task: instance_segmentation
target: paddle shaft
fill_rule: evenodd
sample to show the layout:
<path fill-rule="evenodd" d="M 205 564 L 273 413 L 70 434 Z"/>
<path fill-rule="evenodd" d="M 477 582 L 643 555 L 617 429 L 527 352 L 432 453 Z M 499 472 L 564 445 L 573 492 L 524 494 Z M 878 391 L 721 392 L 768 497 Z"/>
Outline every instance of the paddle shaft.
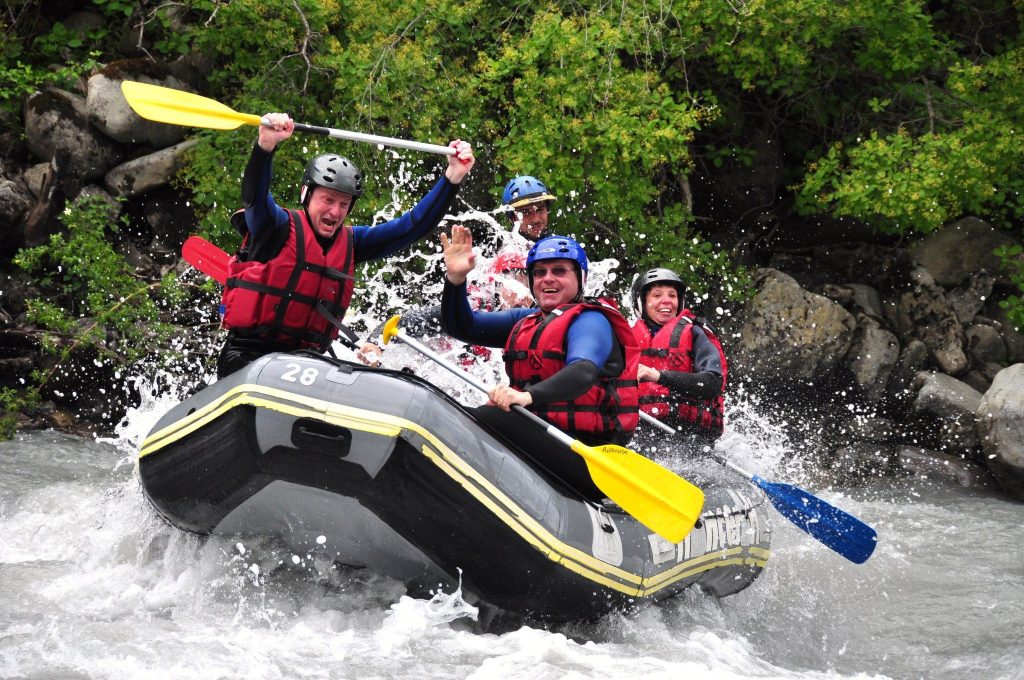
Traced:
<path fill-rule="evenodd" d="M 223 130 L 232 130 L 242 125 L 268 125 L 266 117 L 236 111 L 221 102 L 193 93 L 137 81 L 122 81 L 121 89 L 129 106 L 143 119 L 169 124 Z M 450 147 L 311 125 L 295 123 L 295 131 L 334 137 L 354 141 L 402 148 L 444 155 L 453 155 L 456 151 Z"/>
<path fill-rule="evenodd" d="M 717 462 L 727 467 L 748 479 L 752 479 L 754 475 L 746 471 L 725 458 L 711 451 L 707 451 L 708 456 Z M 640 417 L 647 422 L 656 426 L 668 434 L 675 435 L 679 434 L 677 431 L 649 414 L 641 410 Z"/>
<path fill-rule="evenodd" d="M 775 508 L 793 524 L 823 544 L 852 562 L 859 564 L 867 560 L 873 552 L 877 543 L 877 532 L 863 521 L 794 485 L 770 482 L 759 476 L 750 473 L 713 452 L 708 455 L 715 461 L 740 474 L 765 492 Z M 647 422 L 655 425 L 667 433 L 676 434 L 672 428 L 641 410 L 641 417 Z"/>
<path fill-rule="evenodd" d="M 305 124 L 296 123 L 293 129 L 298 132 L 321 135 L 353 141 L 387 146 L 443 155 L 453 155 L 456 150 L 450 147 L 389 137 Z M 266 125 L 266 121 L 261 119 L 261 124 Z"/>
<path fill-rule="evenodd" d="M 396 330 L 395 337 L 431 359 L 436 363 L 485 394 L 489 394 L 489 388 L 470 374 L 453 366 L 442 357 L 418 341 L 410 337 L 401 330 Z M 557 439 L 564 444 L 571 447 L 575 439 L 528 410 L 517 404 L 513 404 L 511 407 L 540 426 L 545 428 L 548 434 Z"/>

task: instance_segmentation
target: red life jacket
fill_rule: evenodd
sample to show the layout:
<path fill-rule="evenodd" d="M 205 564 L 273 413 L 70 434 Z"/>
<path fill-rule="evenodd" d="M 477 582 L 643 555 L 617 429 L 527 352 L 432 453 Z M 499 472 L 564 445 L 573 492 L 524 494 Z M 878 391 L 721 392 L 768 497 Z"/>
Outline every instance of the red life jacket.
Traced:
<path fill-rule="evenodd" d="M 616 375 L 608 375 L 602 365 L 599 383 L 573 401 L 531 405 L 530 409 L 550 423 L 566 431 L 609 441 L 633 432 L 639 423 L 637 382 L 636 377 L 639 354 L 632 331 L 623 316 L 613 308 L 595 301 L 562 305 L 545 316 L 538 311 L 519 320 L 509 335 L 503 355 L 511 386 L 519 390 L 548 378 L 565 367 L 567 334 L 570 325 L 583 311 L 600 310 L 608 319 L 624 354 L 624 369 Z"/>
<path fill-rule="evenodd" d="M 325 352 L 339 333 L 317 310 L 318 304 L 323 303 L 327 310 L 339 318 L 343 318 L 352 297 L 354 285 L 354 259 L 352 230 L 343 226 L 325 253 L 304 211 L 288 211 L 290 216 L 289 235 L 280 252 L 267 262 L 243 261 L 236 255 L 229 260 L 228 276 L 222 300 L 225 309 L 224 326 L 230 329 L 244 329 L 267 341 L 291 347 L 311 347 Z"/>
<path fill-rule="evenodd" d="M 633 326 L 635 338 L 640 347 L 641 363 L 656 369 L 693 373 L 693 340 L 692 323 L 698 323 L 719 354 L 722 368 L 722 391 L 715 399 L 705 400 L 673 393 L 665 386 L 652 382 L 641 382 L 639 387 L 641 408 L 647 413 L 663 421 L 672 415 L 713 437 L 720 437 L 724 429 L 724 392 L 727 373 L 727 360 L 719 338 L 712 327 L 703 319 L 696 317 L 689 309 L 684 309 L 675 319 L 665 324 L 653 337 L 643 319 L 636 321 Z"/>

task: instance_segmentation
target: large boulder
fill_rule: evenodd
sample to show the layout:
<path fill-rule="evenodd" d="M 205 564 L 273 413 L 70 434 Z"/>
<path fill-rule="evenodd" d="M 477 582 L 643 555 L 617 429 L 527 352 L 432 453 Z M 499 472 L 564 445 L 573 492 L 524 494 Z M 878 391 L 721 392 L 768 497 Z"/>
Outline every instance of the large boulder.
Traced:
<path fill-rule="evenodd" d="M 743 372 L 754 381 L 772 381 L 776 380 L 814 382 L 830 375 L 842 362 L 851 345 L 856 324 L 854 317 L 840 305 L 827 298 L 805 290 L 791 277 L 777 270 L 763 269 L 756 272 L 755 281 L 761 289 L 741 312 L 741 323 L 733 353 L 738 364 L 743 366 Z"/>
<path fill-rule="evenodd" d="M 123 151 L 115 141 L 101 133 L 90 124 L 86 112 L 85 100 L 79 96 L 54 88 L 48 88 L 30 96 L 25 105 L 25 131 L 27 143 L 32 152 L 38 159 L 49 162 L 59 155 L 67 155 L 66 170 L 82 184 L 101 177 L 123 159 Z"/>
<path fill-rule="evenodd" d="M 188 140 L 129 161 L 114 168 L 105 176 L 104 183 L 111 193 L 120 197 L 131 197 L 169 183 L 184 163 L 185 154 L 199 143 L 195 140 Z"/>
<path fill-rule="evenodd" d="M 916 262 L 929 271 L 939 285 L 949 288 L 959 285 L 977 272 L 985 271 L 991 274 L 1001 271 L 999 259 L 993 252 L 999 246 L 1012 244 L 1014 240 L 1009 233 L 997 230 L 986 222 L 975 217 L 966 217 L 954 223 L 944 226 L 911 245 L 910 252 Z"/>
<path fill-rule="evenodd" d="M 982 398 L 981 393 L 963 382 L 946 374 L 926 371 L 918 374 L 917 381 L 919 388 L 912 407 L 915 414 L 927 424 L 927 429 L 943 449 L 961 452 L 969 452 L 980 444 L 975 422 L 975 415 Z"/>
<path fill-rule="evenodd" d="M 1016 499 L 1024 501 L 1024 364 L 1016 364 L 999 372 L 990 387 L 981 400 L 976 411 L 977 426 L 987 464 L 1002 487 Z"/>
<path fill-rule="evenodd" d="M 188 86 L 173 75 L 167 66 L 142 59 L 113 62 L 90 77 L 87 84 L 86 110 L 90 121 L 107 136 L 126 144 L 140 144 L 156 148 L 163 148 L 180 142 L 188 130 L 184 127 L 146 120 L 137 115 L 128 104 L 121 90 L 121 82 L 132 80 L 179 90 L 189 90 Z"/>

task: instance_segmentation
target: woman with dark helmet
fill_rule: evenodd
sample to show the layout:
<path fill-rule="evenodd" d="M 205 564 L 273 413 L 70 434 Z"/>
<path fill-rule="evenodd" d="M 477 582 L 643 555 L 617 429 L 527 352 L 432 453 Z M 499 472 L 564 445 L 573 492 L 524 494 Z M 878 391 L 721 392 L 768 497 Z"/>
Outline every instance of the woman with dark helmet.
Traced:
<path fill-rule="evenodd" d="M 724 391 L 727 372 L 727 362 L 716 332 L 704 319 L 695 316 L 684 304 L 686 288 L 685 283 L 674 271 L 664 268 L 655 268 L 642 273 L 635 278 L 631 291 L 632 302 L 640 316 L 632 327 L 641 351 L 638 378 L 640 382 L 640 402 L 642 410 L 687 436 L 683 439 L 692 443 L 695 451 L 711 445 L 724 431 Z"/>
<path fill-rule="evenodd" d="M 488 404 L 474 410 L 479 419 L 503 437 L 536 456 L 543 465 L 588 497 L 604 497 L 593 483 L 582 458 L 552 440 L 545 432 L 510 410 L 513 404 L 525 407 L 577 439 L 591 445 L 608 443 L 627 444 L 638 423 L 637 383 L 635 379 L 638 357 L 634 338 L 627 322 L 615 308 L 583 296 L 589 265 L 585 251 L 574 239 L 550 235 L 539 240 L 530 250 L 526 259 L 528 284 L 537 306 L 492 312 L 473 311 L 467 299 L 466 278 L 475 265 L 471 233 L 464 227 L 454 226 L 450 240 L 441 234 L 447 271 L 442 301 L 442 319 L 446 333 L 465 342 L 492 347 L 505 347 L 503 356 L 510 383 L 491 389 Z"/>
<path fill-rule="evenodd" d="M 469 144 L 458 139 L 449 144 L 456 152 L 449 157 L 445 174 L 422 200 L 403 216 L 374 227 L 344 225 L 353 205 L 363 192 L 366 178 L 352 162 L 338 154 L 323 154 L 308 161 L 300 189 L 300 210 L 286 210 L 277 205 L 270 192 L 273 154 L 278 144 L 292 135 L 295 125 L 287 114 L 267 114 L 268 124 L 261 126 L 242 181 L 243 214 L 238 212 L 232 221 L 243 237 L 242 245 L 229 264 L 228 278 L 223 296 L 224 326 L 230 331 L 218 359 L 218 377 L 224 377 L 266 353 L 306 348 L 327 352 L 339 331 L 317 308 L 342 319 L 352 298 L 355 265 L 363 261 L 384 258 L 406 247 L 432 231 L 448 211 L 461 182 L 476 162 Z"/>

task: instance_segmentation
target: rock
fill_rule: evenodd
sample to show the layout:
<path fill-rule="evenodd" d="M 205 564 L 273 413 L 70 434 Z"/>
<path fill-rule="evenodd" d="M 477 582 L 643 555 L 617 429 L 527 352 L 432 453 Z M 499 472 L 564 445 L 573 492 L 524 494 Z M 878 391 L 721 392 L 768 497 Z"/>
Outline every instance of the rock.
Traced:
<path fill-rule="evenodd" d="M 23 223 L 23 243 L 15 244 L 19 247 L 23 245 L 31 247 L 45 243 L 52 235 L 64 229 L 60 217 L 67 204 L 77 196 L 82 186 L 80 178 L 75 172 L 72 166 L 69 152 L 62 148 L 58 148 L 49 164 L 39 196 Z"/>
<path fill-rule="evenodd" d="M 991 488 L 997 484 L 995 478 L 987 468 L 945 453 L 911 446 L 904 446 L 897 450 L 897 465 L 902 470 L 918 476 L 939 479 L 955 483 L 964 488 Z"/>
<path fill-rule="evenodd" d="M 38 198 L 41 194 L 50 170 L 50 163 L 37 163 L 26 169 L 22 175 L 22 180 L 28 188 L 34 198 Z"/>
<path fill-rule="evenodd" d="M 1002 364 L 988 362 L 976 367 L 961 376 L 960 379 L 965 383 L 969 385 L 980 393 L 984 394 L 990 387 L 995 377 L 1004 367 Z"/>
<path fill-rule="evenodd" d="M 1002 488 L 1016 499 L 1024 502 L 1024 364 L 1016 364 L 998 372 L 989 390 L 985 393 L 976 410 L 976 422 L 987 464 Z"/>
<path fill-rule="evenodd" d="M 846 284 L 853 292 L 853 304 L 861 311 L 876 320 L 881 321 L 885 319 L 881 301 L 878 291 L 874 287 L 861 284 Z"/>
<path fill-rule="evenodd" d="M 895 422 L 887 418 L 871 415 L 858 415 L 850 419 L 846 426 L 845 431 L 852 441 L 882 443 L 892 442 L 898 435 L 898 429 Z"/>
<path fill-rule="evenodd" d="M 170 69 L 163 65 L 140 59 L 116 61 L 90 77 L 87 86 L 86 111 L 90 121 L 107 136 L 126 144 L 140 144 L 159 149 L 173 145 L 181 141 L 188 131 L 185 127 L 146 120 L 137 115 L 127 102 L 121 90 L 121 83 L 130 80 L 181 90 L 189 91 L 188 86 L 170 73 Z"/>
<path fill-rule="evenodd" d="M 759 270 L 756 277 L 761 289 L 744 308 L 738 337 L 733 354 L 752 379 L 763 381 L 813 381 L 829 375 L 840 365 L 851 344 L 856 323 L 852 315 L 835 302 L 801 288 L 793 278 L 775 270 Z"/>
<path fill-rule="evenodd" d="M 922 371 L 914 379 L 921 385 L 911 409 L 917 416 L 930 423 L 929 429 L 942 443 L 944 448 L 952 448 L 963 451 L 976 448 L 980 443 L 975 423 L 975 415 L 982 398 L 981 393 L 959 380 L 943 373 Z"/>
<path fill-rule="evenodd" d="M 931 273 L 939 285 L 949 288 L 959 285 L 972 275 L 980 271 L 995 273 L 1001 270 L 999 259 L 992 253 L 998 246 L 1011 244 L 1015 241 L 1009 233 L 997 230 L 987 223 L 975 217 L 966 217 L 954 223 L 944 226 L 911 245 L 910 253 L 917 262 Z"/>
<path fill-rule="evenodd" d="M 132 160 L 112 169 L 106 176 L 104 181 L 107 188 L 115 195 L 121 197 L 128 197 L 140 194 L 168 183 L 182 166 L 185 153 L 197 144 L 197 140 L 190 140 Z"/>
<path fill-rule="evenodd" d="M 990 325 L 984 324 L 975 324 L 968 327 L 965 332 L 968 353 L 975 364 L 998 363 L 1005 364 L 1007 360 L 1007 352 L 1006 345 L 997 329 Z"/>
<path fill-rule="evenodd" d="M 895 365 L 891 371 L 886 390 L 887 398 L 895 404 L 907 404 L 913 396 L 912 386 L 915 375 L 925 366 L 930 353 L 925 344 L 917 339 L 911 339 L 902 349 Z"/>
<path fill-rule="evenodd" d="M 84 100 L 80 97 L 54 88 L 48 88 L 29 97 L 25 107 L 25 130 L 27 143 L 33 154 L 41 160 L 50 161 L 62 150 L 67 154 L 67 171 L 73 175 L 82 183 L 101 177 L 123 159 L 123 152 L 116 142 L 102 134 L 89 123 Z"/>
<path fill-rule="evenodd" d="M 858 324 L 852 345 L 847 355 L 847 365 L 853 377 L 854 382 L 861 391 L 865 399 L 872 403 L 878 403 L 884 399 L 890 375 L 898 360 L 900 348 L 896 335 L 880 327 L 877 321 L 866 315 L 861 315 L 858 320 Z"/>
<path fill-rule="evenodd" d="M 965 284 L 950 291 L 947 295 L 947 300 L 961 324 L 966 325 L 971 323 L 982 309 L 992 293 L 996 278 L 984 272 L 980 272 L 970 276 Z"/>
<path fill-rule="evenodd" d="M 13 255 L 16 250 L 13 244 L 21 244 L 24 240 L 22 220 L 34 204 L 34 200 L 26 186 L 22 183 L 0 176 L 0 234 L 4 235 L 5 246 L 0 247 L 0 253 L 7 257 Z"/>
<path fill-rule="evenodd" d="M 968 369 L 969 363 L 963 349 L 963 330 L 956 315 L 948 303 L 943 290 L 931 280 L 929 273 L 924 270 L 915 270 L 914 286 L 900 295 L 897 302 L 897 332 L 904 341 L 915 336 L 924 342 L 943 371 L 951 375 L 957 375 Z"/>
<path fill-rule="evenodd" d="M 895 462 L 896 448 L 890 445 L 870 442 L 858 442 L 837 449 L 834 454 L 830 469 L 839 483 L 848 484 L 864 483 L 873 479 L 891 476 L 895 470 Z"/>

